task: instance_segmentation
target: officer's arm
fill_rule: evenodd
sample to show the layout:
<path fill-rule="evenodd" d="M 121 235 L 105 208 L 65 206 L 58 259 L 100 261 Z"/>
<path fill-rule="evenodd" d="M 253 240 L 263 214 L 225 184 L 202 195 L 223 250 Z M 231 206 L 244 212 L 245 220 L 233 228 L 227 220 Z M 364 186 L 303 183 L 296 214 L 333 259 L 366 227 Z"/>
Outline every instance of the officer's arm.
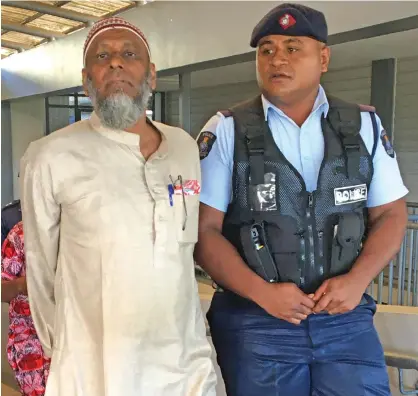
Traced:
<path fill-rule="evenodd" d="M 54 287 L 58 253 L 59 239 L 60 206 L 56 201 L 56 195 L 52 175 L 54 168 L 50 162 L 50 151 L 43 147 L 38 147 L 39 141 L 31 144 L 22 160 L 21 167 L 22 171 L 21 180 L 22 209 L 24 230 L 28 293 L 32 316 L 38 336 L 42 344 L 45 353 L 49 358 L 51 354 L 54 323 L 55 301 L 54 296 Z"/>
<path fill-rule="evenodd" d="M 408 218 L 405 200 L 402 198 L 390 203 L 376 207 L 369 208 L 369 233 L 361 254 L 352 269 L 352 273 L 367 286 L 383 269 L 393 258 L 399 250 L 404 236 Z"/>
<path fill-rule="evenodd" d="M 219 114 L 210 119 L 203 129 L 197 140 L 200 152 L 202 181 L 201 200 L 199 220 L 199 236 L 195 251 L 195 258 L 197 262 L 212 278 L 218 284 L 247 298 L 256 300 L 258 291 L 264 287 L 267 283 L 253 272 L 243 261 L 237 251 L 223 236 L 221 232 L 224 218 L 231 196 L 233 158 L 234 144 L 234 125 L 232 117 L 226 118 Z"/>
<path fill-rule="evenodd" d="M 366 286 L 373 280 L 398 252 L 404 236 L 407 222 L 407 210 L 404 198 L 408 192 L 403 182 L 399 169 L 396 154 L 387 138 L 379 117 L 376 115 L 377 125 L 377 133 L 373 140 L 372 127 L 368 113 L 362 113 L 362 123 L 364 123 L 361 134 L 370 152 L 374 142 L 377 144 L 373 162 L 374 171 L 368 196 L 368 218 L 369 233 L 361 254 L 353 267 L 352 272 L 358 276 L 359 280 L 364 280 Z"/>
<path fill-rule="evenodd" d="M 262 278 L 257 275 L 245 264 L 236 250 L 223 236 L 221 232 L 224 217 L 224 213 L 216 209 L 205 204 L 201 203 L 200 208 L 199 233 L 198 243 L 195 250 L 195 258 L 197 263 L 220 285 L 244 297 L 252 300 L 256 302 L 260 299 L 267 284 Z"/>

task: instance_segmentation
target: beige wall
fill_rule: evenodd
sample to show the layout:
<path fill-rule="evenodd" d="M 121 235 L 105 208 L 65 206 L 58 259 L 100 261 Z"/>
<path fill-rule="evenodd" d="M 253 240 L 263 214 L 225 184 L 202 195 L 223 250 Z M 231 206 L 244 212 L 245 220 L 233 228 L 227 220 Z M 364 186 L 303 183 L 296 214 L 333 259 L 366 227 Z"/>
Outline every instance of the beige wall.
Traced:
<path fill-rule="evenodd" d="M 20 197 L 19 189 L 18 174 L 20 170 L 20 161 L 26 150 L 30 142 L 38 139 L 45 135 L 46 116 L 45 107 L 45 102 L 44 98 L 38 97 L 17 100 L 11 103 L 11 123 L 12 145 L 13 173 L 13 188 L 14 198 L 16 199 Z"/>
<path fill-rule="evenodd" d="M 11 117 L 10 102 L 2 102 L 1 105 L 1 203 L 2 207 L 13 200 L 13 195 L 12 162 L 13 164 L 12 155 L 11 123 Z"/>

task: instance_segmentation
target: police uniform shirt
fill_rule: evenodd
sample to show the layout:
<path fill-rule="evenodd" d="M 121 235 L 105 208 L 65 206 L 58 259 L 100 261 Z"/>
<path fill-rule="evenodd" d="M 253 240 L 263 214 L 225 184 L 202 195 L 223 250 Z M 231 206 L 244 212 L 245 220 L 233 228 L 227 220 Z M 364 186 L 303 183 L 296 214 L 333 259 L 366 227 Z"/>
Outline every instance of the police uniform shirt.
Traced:
<path fill-rule="evenodd" d="M 262 102 L 265 116 L 271 130 L 275 143 L 289 162 L 293 165 L 302 176 L 309 192 L 316 190 L 319 171 L 324 155 L 324 141 L 321 124 L 322 115 L 326 116 L 329 109 L 328 101 L 324 89 L 320 87 L 312 112 L 302 126 L 300 127 L 280 110 L 272 104 L 262 95 Z M 217 113 L 207 123 L 202 130 L 200 135 L 208 132 L 203 154 L 201 154 L 202 188 L 200 199 L 202 203 L 221 211 L 226 212 L 231 199 L 232 189 L 234 142 L 234 122 L 232 117 L 224 117 L 221 113 Z M 374 142 L 378 138 L 377 147 L 373 160 L 374 172 L 368 193 L 367 207 L 375 207 L 392 202 L 405 196 L 408 192 L 401 177 L 396 156 L 385 134 L 380 118 L 376 115 L 379 136 L 374 136 L 370 114 L 362 111 L 361 116 L 362 127 L 360 133 L 368 151 L 372 153 Z"/>

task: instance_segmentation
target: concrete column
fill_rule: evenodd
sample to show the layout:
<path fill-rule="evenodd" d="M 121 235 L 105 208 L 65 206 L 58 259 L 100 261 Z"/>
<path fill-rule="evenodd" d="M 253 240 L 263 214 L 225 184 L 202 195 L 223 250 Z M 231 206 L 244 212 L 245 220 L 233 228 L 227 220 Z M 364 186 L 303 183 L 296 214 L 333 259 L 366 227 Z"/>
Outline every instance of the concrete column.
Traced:
<path fill-rule="evenodd" d="M 179 101 L 179 121 L 180 125 L 186 132 L 191 133 L 191 73 L 185 73 L 179 75 L 180 90 Z"/>
<path fill-rule="evenodd" d="M 11 116 L 10 103 L 3 101 L 1 104 L 1 205 L 2 207 L 13 200 L 13 167 L 12 144 L 11 121 Z"/>
<path fill-rule="evenodd" d="M 13 167 L 13 179 L 14 199 L 20 198 L 19 183 L 18 175 L 20 172 L 20 161 L 30 143 L 41 138 L 45 135 L 46 127 L 45 100 L 41 97 L 19 99 L 11 102 L 11 123 L 12 145 Z"/>
<path fill-rule="evenodd" d="M 394 58 L 377 60 L 372 62 L 372 73 L 371 96 L 371 104 L 375 107 L 385 129 L 392 142 L 394 141 L 394 133 L 395 103 L 396 87 L 397 59 Z"/>
<path fill-rule="evenodd" d="M 162 122 L 162 96 L 160 92 L 156 92 L 154 95 L 154 112 L 153 116 L 154 120 L 158 122 Z"/>

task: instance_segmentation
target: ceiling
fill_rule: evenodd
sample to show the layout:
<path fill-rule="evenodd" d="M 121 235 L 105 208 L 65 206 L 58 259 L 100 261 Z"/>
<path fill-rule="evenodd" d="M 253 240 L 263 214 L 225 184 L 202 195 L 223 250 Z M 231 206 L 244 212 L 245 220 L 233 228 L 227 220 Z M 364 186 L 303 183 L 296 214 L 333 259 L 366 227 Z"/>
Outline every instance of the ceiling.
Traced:
<path fill-rule="evenodd" d="M 86 28 L 101 18 L 106 17 L 120 13 L 136 6 L 138 2 L 132 1 L 110 1 L 1 1 L 1 59 L 19 52 L 25 51 L 48 42 Z"/>

